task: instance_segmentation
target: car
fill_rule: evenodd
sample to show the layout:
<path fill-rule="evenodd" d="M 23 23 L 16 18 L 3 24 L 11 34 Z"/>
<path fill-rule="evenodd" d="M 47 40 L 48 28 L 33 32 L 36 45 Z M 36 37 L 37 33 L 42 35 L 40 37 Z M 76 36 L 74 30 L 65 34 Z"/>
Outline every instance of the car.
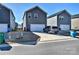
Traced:
<path fill-rule="evenodd" d="M 57 34 L 59 29 L 58 27 L 54 26 L 52 28 L 48 33 Z"/>
<path fill-rule="evenodd" d="M 50 31 L 51 27 L 50 26 L 47 26 L 42 30 L 47 33 Z"/>

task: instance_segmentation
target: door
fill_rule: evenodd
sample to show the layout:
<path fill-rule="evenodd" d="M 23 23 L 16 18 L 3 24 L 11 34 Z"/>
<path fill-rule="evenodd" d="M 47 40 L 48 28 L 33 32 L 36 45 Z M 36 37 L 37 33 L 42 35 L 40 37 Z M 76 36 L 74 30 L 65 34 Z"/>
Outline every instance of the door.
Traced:
<path fill-rule="evenodd" d="M 43 24 L 31 24 L 30 26 L 30 30 L 33 31 L 35 31 L 42 32 L 45 27 L 45 25 Z"/>

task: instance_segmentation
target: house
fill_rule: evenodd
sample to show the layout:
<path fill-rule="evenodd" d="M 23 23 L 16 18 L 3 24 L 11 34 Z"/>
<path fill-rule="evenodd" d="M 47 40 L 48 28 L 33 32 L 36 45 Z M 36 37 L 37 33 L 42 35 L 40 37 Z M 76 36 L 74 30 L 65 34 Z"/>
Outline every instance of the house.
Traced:
<path fill-rule="evenodd" d="M 18 23 L 16 21 L 15 23 L 15 29 L 19 28 L 18 27 Z"/>
<path fill-rule="evenodd" d="M 40 32 L 41 31 L 42 33 L 43 29 L 44 28 L 48 25 L 46 25 L 47 23 L 47 13 L 40 8 L 41 7 L 36 6 L 24 12 L 23 21 L 23 30 L 28 31 L 39 31 Z"/>
<path fill-rule="evenodd" d="M 0 32 L 6 32 L 12 30 L 16 29 L 15 28 L 15 17 L 12 11 L 12 10 L 5 6 L 1 4 L 0 5 Z"/>
<path fill-rule="evenodd" d="M 70 30 L 71 28 L 71 15 L 65 10 L 61 10 L 63 11 L 60 11 L 56 13 L 49 16 L 48 15 L 47 22 L 47 26 L 51 26 L 51 28 L 51 30 L 53 26 L 54 28 L 54 26 L 60 28 L 59 31 L 63 32 L 64 31 L 65 32 Z"/>
<path fill-rule="evenodd" d="M 71 22 L 71 29 L 75 30 L 79 30 L 79 14 L 74 14 L 76 15 L 72 15 L 72 16 L 71 19 L 72 17 Z"/>
<path fill-rule="evenodd" d="M 20 31 L 22 28 L 22 24 L 18 24 L 18 27 L 17 27 Z"/>

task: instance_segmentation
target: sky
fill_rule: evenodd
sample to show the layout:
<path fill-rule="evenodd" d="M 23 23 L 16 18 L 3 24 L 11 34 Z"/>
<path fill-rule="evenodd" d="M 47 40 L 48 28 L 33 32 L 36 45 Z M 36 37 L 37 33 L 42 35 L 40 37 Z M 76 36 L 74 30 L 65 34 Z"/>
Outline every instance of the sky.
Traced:
<path fill-rule="evenodd" d="M 65 9 L 72 15 L 77 14 L 79 14 L 79 3 L 4 3 L 2 4 L 11 9 L 12 9 L 12 10 L 14 14 L 16 19 L 14 20 L 19 24 L 23 23 L 22 22 L 22 18 L 25 11 L 36 6 L 38 6 L 46 12 L 47 12 L 47 16 L 48 16 L 55 13 Z"/>

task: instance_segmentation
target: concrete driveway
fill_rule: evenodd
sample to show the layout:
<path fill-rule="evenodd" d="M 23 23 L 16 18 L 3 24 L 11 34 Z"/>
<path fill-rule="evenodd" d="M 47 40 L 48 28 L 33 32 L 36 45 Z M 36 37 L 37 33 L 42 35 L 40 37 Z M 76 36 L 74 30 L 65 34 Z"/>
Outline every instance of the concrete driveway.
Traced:
<path fill-rule="evenodd" d="M 74 38 L 70 36 L 67 36 L 54 34 L 43 33 L 37 32 L 32 32 L 35 34 L 39 36 L 40 37 L 40 41 L 43 41 L 41 42 L 46 41 L 53 41 L 66 40 L 72 40 L 77 39 L 79 38 Z"/>
<path fill-rule="evenodd" d="M 77 39 L 69 36 L 58 35 L 45 33 L 35 32 L 10 32 L 8 35 L 12 37 L 9 39 L 21 42 L 24 42 L 30 40 L 30 41 L 34 40 L 47 41 L 51 41 L 54 40 L 52 41 L 65 40 L 72 40 Z M 22 35 L 23 38 L 19 39 L 15 39 L 19 36 L 20 38 L 21 36 Z M 22 33 L 22 34 L 21 34 L 21 33 Z"/>
<path fill-rule="evenodd" d="M 51 41 L 53 42 L 40 43 L 40 41 L 37 45 L 33 45 L 21 44 L 16 43 L 14 44 L 10 44 L 12 47 L 13 48 L 9 51 L 0 51 L 0 55 L 79 55 L 79 40 L 72 40 L 68 41 L 64 41 L 56 42 Z"/>

